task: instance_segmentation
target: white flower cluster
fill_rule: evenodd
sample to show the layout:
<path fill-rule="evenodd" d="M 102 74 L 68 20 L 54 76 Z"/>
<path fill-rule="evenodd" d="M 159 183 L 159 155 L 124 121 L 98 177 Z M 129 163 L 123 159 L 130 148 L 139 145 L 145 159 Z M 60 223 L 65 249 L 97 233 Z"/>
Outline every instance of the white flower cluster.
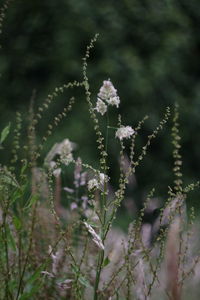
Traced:
<path fill-rule="evenodd" d="M 73 157 L 72 152 L 74 147 L 72 142 L 69 141 L 69 139 L 65 139 L 60 143 L 56 143 L 52 148 L 47 155 L 45 159 L 45 164 L 51 169 L 52 169 L 53 174 L 55 177 L 59 177 L 61 170 L 60 168 L 56 168 L 57 165 L 55 161 L 53 160 L 56 155 L 59 155 L 60 157 L 61 162 L 66 165 L 68 165 L 73 159 Z"/>
<path fill-rule="evenodd" d="M 61 144 L 60 142 L 59 149 L 58 148 L 59 152 L 58 154 L 60 154 L 61 162 L 65 164 L 66 165 L 67 165 L 73 160 L 72 151 L 73 150 L 72 143 L 68 140 L 70 139 L 65 139 Z"/>
<path fill-rule="evenodd" d="M 119 129 L 117 129 L 116 133 L 116 137 L 120 139 L 121 140 L 125 138 L 129 138 L 133 135 L 135 131 L 134 130 L 131 126 L 124 126 L 120 127 Z"/>
<path fill-rule="evenodd" d="M 83 222 L 90 234 L 92 235 L 93 239 L 93 240 L 98 247 L 103 250 L 104 250 L 104 246 L 101 239 L 99 235 L 97 235 L 97 234 L 91 226 L 91 224 L 90 226 L 87 222 Z"/>
<path fill-rule="evenodd" d="M 104 115 L 107 111 L 107 105 L 99 98 L 97 99 L 96 108 L 95 109 L 100 113 L 102 114 L 100 115 Z"/>
<path fill-rule="evenodd" d="M 118 109 L 120 102 L 120 100 L 118 96 L 117 95 L 117 91 L 110 80 L 105 80 L 107 81 L 103 81 L 103 84 L 98 94 L 97 102 L 95 110 L 96 109 L 102 115 L 104 115 L 107 110 L 107 105 L 116 106 Z"/>
<path fill-rule="evenodd" d="M 91 190 L 95 188 L 97 189 L 101 189 L 104 185 L 104 184 L 108 182 L 109 178 L 108 176 L 102 173 L 100 173 L 98 177 L 99 178 L 94 178 L 89 180 L 88 183 L 88 190 Z"/>

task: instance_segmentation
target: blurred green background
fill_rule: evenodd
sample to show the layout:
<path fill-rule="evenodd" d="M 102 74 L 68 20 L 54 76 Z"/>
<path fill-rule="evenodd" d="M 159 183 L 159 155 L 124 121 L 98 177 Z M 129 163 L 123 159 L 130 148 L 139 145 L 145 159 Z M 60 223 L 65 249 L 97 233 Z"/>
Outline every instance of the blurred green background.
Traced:
<path fill-rule="evenodd" d="M 119 110 L 123 118 L 123 123 L 134 127 L 147 113 L 150 117 L 137 140 L 137 152 L 145 142 L 148 134 L 156 127 L 164 112 L 167 105 L 173 109 L 174 102 L 178 102 L 180 106 L 180 125 L 182 139 L 183 171 L 186 184 L 199 178 L 200 161 L 199 157 L 200 107 L 200 64 L 199 60 L 200 46 L 200 0 L 182 0 L 122 0 L 118 1 L 110 0 L 93 1 L 89 0 L 43 0 L 25 1 L 19 0 L 13 2 L 8 11 L 3 27 L 1 38 L 0 70 L 1 74 L 0 86 L 1 94 L 0 108 L 1 112 L 1 129 L 11 120 L 14 127 L 14 115 L 17 110 L 22 111 L 26 122 L 32 90 L 36 90 L 36 107 L 57 87 L 71 80 L 81 80 L 81 66 L 86 47 L 90 40 L 96 33 L 100 35 L 89 60 L 88 73 L 92 94 L 92 100 L 95 105 L 96 97 L 103 80 L 110 78 L 118 92 L 121 102 Z M 45 152 L 56 142 L 60 142 L 63 138 L 68 138 L 78 144 L 75 156 L 81 155 L 86 162 L 97 165 L 98 153 L 95 149 L 95 135 L 92 129 L 92 123 L 88 117 L 86 100 L 81 90 L 66 92 L 53 103 L 49 111 L 41 121 L 38 130 L 38 139 L 46 129 L 47 125 L 69 100 L 72 95 L 76 95 L 76 103 L 72 112 L 66 120 L 62 121 L 46 145 Z M 135 194 L 138 201 L 154 186 L 162 196 L 166 193 L 168 185 L 172 185 L 173 180 L 172 171 L 173 162 L 171 157 L 172 149 L 169 123 L 153 143 L 141 167 L 137 169 L 135 188 L 129 191 L 130 195 Z M 113 133 L 110 142 L 110 154 L 113 167 L 112 172 L 116 172 L 116 144 Z M 113 108 L 111 115 L 111 122 L 113 126 L 118 112 Z M 4 153 L 1 157 L 4 162 L 9 156 Z M 22 141 L 26 138 L 26 128 L 24 127 Z M 11 142 L 6 146 L 9 151 L 12 146 Z M 194 204 L 198 205 L 198 197 L 195 197 Z M 105 118 L 100 117 L 103 123 Z"/>

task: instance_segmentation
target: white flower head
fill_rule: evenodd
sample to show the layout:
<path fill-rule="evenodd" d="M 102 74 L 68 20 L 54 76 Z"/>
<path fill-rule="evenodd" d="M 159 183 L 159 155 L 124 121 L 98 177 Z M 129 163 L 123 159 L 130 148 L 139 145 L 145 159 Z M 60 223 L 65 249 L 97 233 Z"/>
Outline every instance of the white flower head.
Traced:
<path fill-rule="evenodd" d="M 59 149 L 58 148 L 60 156 L 62 163 L 64 163 L 66 165 L 67 165 L 73 160 L 72 151 L 73 150 L 72 143 L 68 140 L 70 139 L 65 139 L 61 144 L 60 142 Z"/>
<path fill-rule="evenodd" d="M 70 139 L 64 139 L 59 145 L 58 149 L 58 153 L 60 154 L 64 153 L 68 154 L 72 152 L 73 149 L 72 144 L 69 140 Z"/>
<path fill-rule="evenodd" d="M 118 96 L 117 95 L 117 91 L 114 87 L 111 81 L 109 80 L 105 80 L 107 81 L 103 81 L 103 85 L 100 89 L 100 91 L 98 95 L 102 100 L 106 100 L 106 101 L 112 97 Z"/>
<path fill-rule="evenodd" d="M 107 110 L 107 105 L 103 102 L 105 101 L 108 105 L 115 106 L 118 108 L 120 103 L 120 99 L 117 94 L 117 90 L 114 87 L 111 81 L 109 79 L 105 81 L 103 81 L 103 84 L 99 91 L 97 101 L 97 105 L 95 109 L 103 115 Z"/>
<path fill-rule="evenodd" d="M 129 138 L 133 135 L 135 131 L 134 130 L 131 126 L 123 126 L 119 128 L 116 132 L 116 137 L 120 139 L 121 140 L 125 138 Z"/>
<path fill-rule="evenodd" d="M 60 143 L 56 143 L 52 148 L 47 155 L 45 159 L 45 164 L 51 168 L 54 168 L 55 166 L 55 162 L 52 163 L 53 158 L 57 155 L 59 155 L 61 159 L 62 163 L 63 163 L 66 165 L 68 165 L 73 159 L 72 152 L 74 148 L 74 144 L 67 139 L 65 139 Z"/>
<path fill-rule="evenodd" d="M 99 175 L 92 179 L 88 181 L 88 190 L 91 190 L 95 188 L 97 189 L 101 189 L 104 185 L 104 184 L 108 182 L 109 178 L 108 176 L 103 173 L 99 173 Z"/>
<path fill-rule="evenodd" d="M 94 179 L 90 179 L 88 182 L 88 190 L 92 190 L 94 188 L 98 188 L 99 186 L 97 179 L 93 178 Z"/>
<path fill-rule="evenodd" d="M 99 176 L 99 183 L 102 185 L 104 185 L 104 183 L 108 182 L 109 178 L 108 176 L 103 173 L 100 173 Z"/>
<path fill-rule="evenodd" d="M 96 108 L 95 108 L 97 111 L 98 112 L 102 115 L 104 115 L 106 113 L 107 109 L 107 105 L 99 98 L 97 99 Z"/>
<path fill-rule="evenodd" d="M 116 106 L 118 109 L 120 102 L 120 100 L 118 96 L 114 96 L 116 97 L 112 97 L 108 99 L 107 98 L 107 102 L 109 105 Z"/>

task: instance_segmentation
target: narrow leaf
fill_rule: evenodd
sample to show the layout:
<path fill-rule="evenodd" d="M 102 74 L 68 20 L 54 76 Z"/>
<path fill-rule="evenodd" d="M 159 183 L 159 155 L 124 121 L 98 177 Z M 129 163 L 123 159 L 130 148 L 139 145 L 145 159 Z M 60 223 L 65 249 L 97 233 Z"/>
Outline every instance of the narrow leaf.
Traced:
<path fill-rule="evenodd" d="M 1 133 L 0 142 L 2 144 L 8 135 L 10 131 L 10 122 L 2 131 Z"/>

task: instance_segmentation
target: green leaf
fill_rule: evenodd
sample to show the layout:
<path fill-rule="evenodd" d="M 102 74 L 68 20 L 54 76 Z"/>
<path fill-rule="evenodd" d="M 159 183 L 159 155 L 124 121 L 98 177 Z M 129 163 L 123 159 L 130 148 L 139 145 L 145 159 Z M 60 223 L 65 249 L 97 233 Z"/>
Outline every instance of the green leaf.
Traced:
<path fill-rule="evenodd" d="M 107 266 L 110 262 L 110 260 L 107 256 L 104 260 L 103 265 L 103 267 Z"/>
<path fill-rule="evenodd" d="M 77 266 L 72 264 L 72 270 L 76 275 L 79 271 L 79 270 Z"/>
<path fill-rule="evenodd" d="M 22 193 L 20 189 L 18 189 L 14 191 L 12 195 L 12 198 L 11 203 L 14 203 L 15 202 L 22 197 Z"/>
<path fill-rule="evenodd" d="M 6 184 L 11 185 L 15 187 L 18 187 L 19 186 L 16 180 L 12 175 L 6 174 L 2 174 L 1 177 L 2 182 Z"/>
<path fill-rule="evenodd" d="M 16 292 L 18 285 L 18 283 L 16 279 L 10 279 L 8 282 L 9 290 L 11 294 Z"/>
<path fill-rule="evenodd" d="M 44 270 L 45 266 L 44 264 L 38 268 L 29 278 L 25 283 L 26 287 L 26 289 L 29 291 L 24 291 L 22 295 L 20 296 L 19 300 L 28 300 L 33 299 L 32 297 L 41 289 L 42 285 L 42 281 L 39 281 L 40 275 L 41 275 L 41 271 Z M 38 280 L 37 281 L 37 282 L 34 281 Z"/>
<path fill-rule="evenodd" d="M 13 218 L 13 222 L 16 229 L 18 231 L 22 228 L 22 224 L 20 220 L 17 216 L 14 216 Z"/>
<path fill-rule="evenodd" d="M 40 290 L 40 285 L 38 284 L 34 286 L 33 286 L 29 292 L 25 292 L 20 296 L 19 300 L 28 300 L 32 299 L 32 295 L 33 297 L 35 293 L 38 292 L 39 288 Z"/>
<path fill-rule="evenodd" d="M 10 131 L 10 124 L 11 126 L 10 122 L 2 131 L 1 133 L 0 142 L 2 144 L 8 135 Z"/>
<path fill-rule="evenodd" d="M 21 169 L 20 175 L 23 175 L 26 170 L 28 166 L 28 165 L 27 161 L 25 161 Z"/>
<path fill-rule="evenodd" d="M 41 272 L 44 268 L 44 265 L 43 265 L 39 267 L 29 278 L 26 283 L 27 284 L 31 284 L 37 280 L 37 278 L 38 280 L 41 274 Z"/>
<path fill-rule="evenodd" d="M 90 287 L 90 283 L 89 282 L 85 277 L 81 276 L 79 276 L 78 280 L 82 285 L 86 287 Z"/>
<path fill-rule="evenodd" d="M 23 208 L 26 210 L 32 207 L 34 204 L 39 198 L 39 197 L 36 193 L 34 196 L 33 194 L 30 198 L 30 200 L 27 206 Z"/>
<path fill-rule="evenodd" d="M 89 282 L 83 275 L 79 273 L 80 271 L 78 267 L 72 264 L 72 268 L 73 272 L 77 275 L 78 279 L 78 280 L 82 285 L 86 287 L 90 287 L 90 283 Z"/>
<path fill-rule="evenodd" d="M 17 247 L 16 249 L 16 245 L 15 240 L 11 231 L 8 225 L 6 227 L 7 239 L 9 244 L 13 251 L 14 249 L 16 252 Z"/>

